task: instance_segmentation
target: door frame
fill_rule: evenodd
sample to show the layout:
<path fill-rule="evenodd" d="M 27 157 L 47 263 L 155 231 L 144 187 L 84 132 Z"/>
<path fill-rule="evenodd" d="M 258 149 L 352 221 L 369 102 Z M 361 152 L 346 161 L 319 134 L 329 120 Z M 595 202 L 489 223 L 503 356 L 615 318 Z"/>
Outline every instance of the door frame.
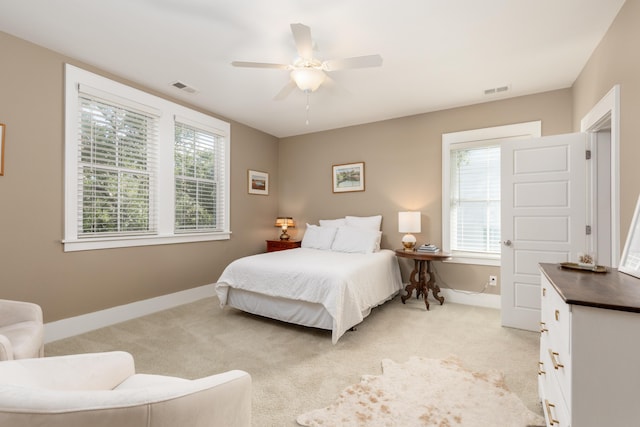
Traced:
<path fill-rule="evenodd" d="M 605 223 L 609 229 L 610 241 L 606 242 L 601 239 L 597 239 L 598 232 L 592 234 L 590 238 L 593 250 L 596 254 L 601 253 L 610 253 L 609 259 L 596 259 L 599 264 L 608 265 L 614 268 L 618 266 L 620 255 L 620 198 L 619 181 L 620 113 L 620 85 L 615 85 L 582 119 L 580 123 L 580 131 L 591 134 L 590 140 L 593 148 L 602 148 L 602 144 L 597 144 L 598 132 L 610 131 L 610 139 L 607 144 L 609 149 L 609 187 L 610 197 L 603 201 L 601 197 L 596 199 L 597 182 L 599 178 L 597 171 L 597 162 L 591 162 L 590 167 L 591 187 L 590 196 L 589 213 L 593 230 L 600 230 L 598 222 L 598 204 L 609 207 L 609 215 L 610 220 Z"/>

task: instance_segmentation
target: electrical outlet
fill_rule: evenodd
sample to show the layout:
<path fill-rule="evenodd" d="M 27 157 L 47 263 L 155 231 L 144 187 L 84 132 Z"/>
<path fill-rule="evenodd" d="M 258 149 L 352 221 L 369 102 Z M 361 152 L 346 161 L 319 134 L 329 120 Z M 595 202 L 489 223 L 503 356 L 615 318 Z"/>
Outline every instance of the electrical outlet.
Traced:
<path fill-rule="evenodd" d="M 497 276 L 491 275 L 489 277 L 489 285 L 492 286 L 497 286 Z"/>

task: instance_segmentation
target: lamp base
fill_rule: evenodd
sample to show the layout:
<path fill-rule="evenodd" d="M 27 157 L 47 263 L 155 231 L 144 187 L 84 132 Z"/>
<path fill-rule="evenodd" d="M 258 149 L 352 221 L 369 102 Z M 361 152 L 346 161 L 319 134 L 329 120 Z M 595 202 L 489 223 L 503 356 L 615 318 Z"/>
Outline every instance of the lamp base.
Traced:
<path fill-rule="evenodd" d="M 412 234 L 407 233 L 402 239 L 402 243 L 404 247 L 404 251 L 411 252 L 415 251 L 416 239 Z"/>
<path fill-rule="evenodd" d="M 284 232 L 279 236 L 280 240 L 288 241 L 290 238 L 290 237 L 287 233 L 286 231 L 282 231 Z"/>

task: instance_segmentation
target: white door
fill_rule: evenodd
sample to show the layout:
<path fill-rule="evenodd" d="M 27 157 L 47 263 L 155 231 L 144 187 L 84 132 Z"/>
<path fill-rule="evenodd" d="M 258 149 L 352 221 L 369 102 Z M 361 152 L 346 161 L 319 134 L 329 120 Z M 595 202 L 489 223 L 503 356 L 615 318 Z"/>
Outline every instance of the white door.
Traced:
<path fill-rule="evenodd" d="M 584 252 L 586 247 L 586 152 L 587 134 L 578 133 L 523 140 L 508 141 L 501 145 L 501 227 L 502 237 L 501 266 L 502 325 L 529 330 L 539 330 L 540 310 L 540 283 L 538 263 L 576 262 L 578 252 Z"/>

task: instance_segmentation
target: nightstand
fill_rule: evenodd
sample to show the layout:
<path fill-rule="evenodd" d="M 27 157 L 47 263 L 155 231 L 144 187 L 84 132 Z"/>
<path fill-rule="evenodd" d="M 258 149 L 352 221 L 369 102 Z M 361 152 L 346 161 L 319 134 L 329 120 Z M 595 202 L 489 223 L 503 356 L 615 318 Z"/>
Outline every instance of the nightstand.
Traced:
<path fill-rule="evenodd" d="M 444 296 L 439 296 L 440 288 L 436 282 L 431 263 L 433 261 L 442 261 L 450 258 L 452 254 L 441 252 L 431 253 L 427 253 L 415 251 L 407 251 L 403 249 L 395 249 L 396 256 L 410 259 L 414 261 L 414 268 L 410 275 L 410 282 L 406 287 L 407 294 L 401 297 L 403 305 L 406 300 L 410 298 L 415 288 L 418 297 L 422 294 L 424 298 L 424 302 L 427 310 L 429 310 L 429 303 L 427 299 L 430 289 L 433 296 L 442 305 L 444 301 Z M 429 277 L 428 281 L 426 278 L 427 274 Z"/>
<path fill-rule="evenodd" d="M 301 247 L 301 240 L 266 240 L 267 246 L 267 252 L 270 252 L 290 249 L 299 248 Z"/>

